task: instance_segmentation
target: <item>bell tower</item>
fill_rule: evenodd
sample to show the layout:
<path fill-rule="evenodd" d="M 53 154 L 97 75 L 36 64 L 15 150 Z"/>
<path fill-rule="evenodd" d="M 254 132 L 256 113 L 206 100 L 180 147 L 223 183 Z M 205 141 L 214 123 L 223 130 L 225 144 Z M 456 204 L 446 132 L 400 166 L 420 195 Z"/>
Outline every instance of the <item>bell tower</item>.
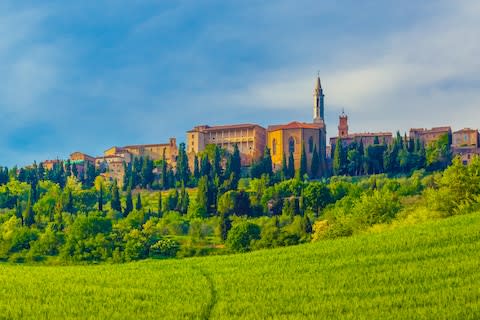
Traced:
<path fill-rule="evenodd" d="M 313 94 L 314 98 L 313 119 L 314 123 L 323 123 L 324 121 L 324 96 L 320 78 L 319 74 L 317 74 L 317 77 L 314 92 Z"/>
<path fill-rule="evenodd" d="M 342 114 L 339 117 L 338 136 L 340 138 L 346 138 L 348 135 L 348 117 L 344 112 L 344 110 L 342 110 Z"/>

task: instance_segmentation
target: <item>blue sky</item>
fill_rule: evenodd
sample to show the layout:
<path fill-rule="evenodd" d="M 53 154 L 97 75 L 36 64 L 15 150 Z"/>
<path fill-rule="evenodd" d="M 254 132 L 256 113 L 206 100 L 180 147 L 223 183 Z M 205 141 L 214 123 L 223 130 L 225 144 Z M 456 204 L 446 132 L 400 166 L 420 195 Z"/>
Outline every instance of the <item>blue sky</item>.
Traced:
<path fill-rule="evenodd" d="M 171 135 L 183 142 L 187 130 L 198 124 L 224 124 L 254 122 L 265 126 L 295 120 L 310 121 L 312 116 L 312 94 L 314 78 L 319 69 L 326 96 L 327 135 L 335 135 L 338 117 L 343 107 L 349 115 L 351 131 L 404 131 L 411 127 L 450 125 L 455 129 L 480 126 L 480 4 L 478 0 L 374 1 L 277 0 L 273 1 L 216 1 L 204 0 L 166 1 L 154 0 L 17 1 L 3 0 L 0 5 L 0 156 L 0 165 L 26 164 L 46 159 L 67 157 L 70 152 L 79 150 L 95 156 L 112 145 L 166 142 Z"/>

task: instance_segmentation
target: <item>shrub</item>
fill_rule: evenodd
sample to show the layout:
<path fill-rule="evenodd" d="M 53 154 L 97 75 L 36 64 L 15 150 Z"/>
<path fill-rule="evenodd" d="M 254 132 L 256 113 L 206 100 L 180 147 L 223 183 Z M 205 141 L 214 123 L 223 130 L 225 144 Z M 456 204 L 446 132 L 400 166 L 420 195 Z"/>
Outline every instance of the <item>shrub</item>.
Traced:
<path fill-rule="evenodd" d="M 175 241 L 171 239 L 166 238 L 158 241 L 150 247 L 150 256 L 154 258 L 166 258 L 175 257 L 177 253 L 179 250 L 179 244 Z"/>
<path fill-rule="evenodd" d="M 245 222 L 240 224 L 233 227 L 228 234 L 226 243 L 228 247 L 233 251 L 238 252 L 245 252 L 250 250 L 252 241 L 260 239 L 261 230 L 259 226 L 253 223 L 249 222 Z"/>

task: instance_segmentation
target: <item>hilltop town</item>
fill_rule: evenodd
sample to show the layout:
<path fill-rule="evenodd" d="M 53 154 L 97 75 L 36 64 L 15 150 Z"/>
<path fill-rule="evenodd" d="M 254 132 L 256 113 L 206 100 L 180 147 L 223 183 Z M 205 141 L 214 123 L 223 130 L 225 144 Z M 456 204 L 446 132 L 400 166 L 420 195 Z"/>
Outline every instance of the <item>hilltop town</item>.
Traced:
<path fill-rule="evenodd" d="M 236 145 L 240 154 L 242 167 L 247 170 L 264 157 L 266 149 L 270 154 L 273 172 L 278 171 L 287 164 L 286 158 L 293 159 L 294 170 L 299 170 L 302 160 L 302 152 L 305 156 L 307 173 L 313 177 L 326 176 L 332 174 L 335 148 L 339 140 L 347 151 L 352 145 L 362 145 L 362 150 L 375 145 L 382 145 L 386 149 L 395 142 L 395 135 L 391 132 L 349 132 L 348 116 L 343 112 L 339 116 L 337 135 L 330 138 L 327 146 L 327 131 L 325 123 L 325 97 L 319 76 L 316 77 L 313 94 L 313 120 L 309 123 L 294 121 L 284 124 L 273 124 L 265 128 L 257 124 L 251 123 L 213 126 L 199 124 L 186 132 L 186 144 L 177 145 L 177 138 L 170 138 L 168 142 L 162 143 L 121 146 L 114 146 L 104 151 L 103 155 L 95 157 L 78 151 L 72 153 L 67 160 L 56 159 L 42 161 L 41 164 L 45 170 L 53 170 L 55 166 L 67 166 L 81 179 L 86 173 L 89 166 L 111 181 L 116 181 L 122 186 L 128 168 L 136 158 L 145 158 L 158 163 L 163 161 L 171 170 L 175 171 L 180 148 L 186 152 L 190 169 L 193 172 L 200 156 L 212 145 L 232 153 Z M 429 129 L 423 128 L 410 128 L 408 137 L 403 137 L 405 144 L 419 142 L 425 147 L 446 136 L 451 154 L 460 156 L 464 164 L 468 164 L 474 156 L 480 154 L 479 130 L 467 128 L 452 132 L 451 126 L 442 126 Z M 160 174 L 158 168 L 153 168 L 154 174 Z"/>

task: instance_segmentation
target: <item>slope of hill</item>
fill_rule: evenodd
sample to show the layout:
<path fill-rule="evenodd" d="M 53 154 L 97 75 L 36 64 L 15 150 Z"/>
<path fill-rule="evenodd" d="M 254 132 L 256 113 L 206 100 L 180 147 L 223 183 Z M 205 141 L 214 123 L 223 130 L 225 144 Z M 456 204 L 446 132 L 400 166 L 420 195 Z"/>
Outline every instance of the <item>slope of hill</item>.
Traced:
<path fill-rule="evenodd" d="M 77 318 L 82 319 L 180 319 L 184 318 L 205 319 L 391 319 L 480 319 L 480 212 L 376 234 L 370 234 L 300 246 L 235 255 L 162 261 L 148 261 L 119 265 L 79 266 L 65 267 L 0 265 L 0 318 L 13 319 Z"/>

